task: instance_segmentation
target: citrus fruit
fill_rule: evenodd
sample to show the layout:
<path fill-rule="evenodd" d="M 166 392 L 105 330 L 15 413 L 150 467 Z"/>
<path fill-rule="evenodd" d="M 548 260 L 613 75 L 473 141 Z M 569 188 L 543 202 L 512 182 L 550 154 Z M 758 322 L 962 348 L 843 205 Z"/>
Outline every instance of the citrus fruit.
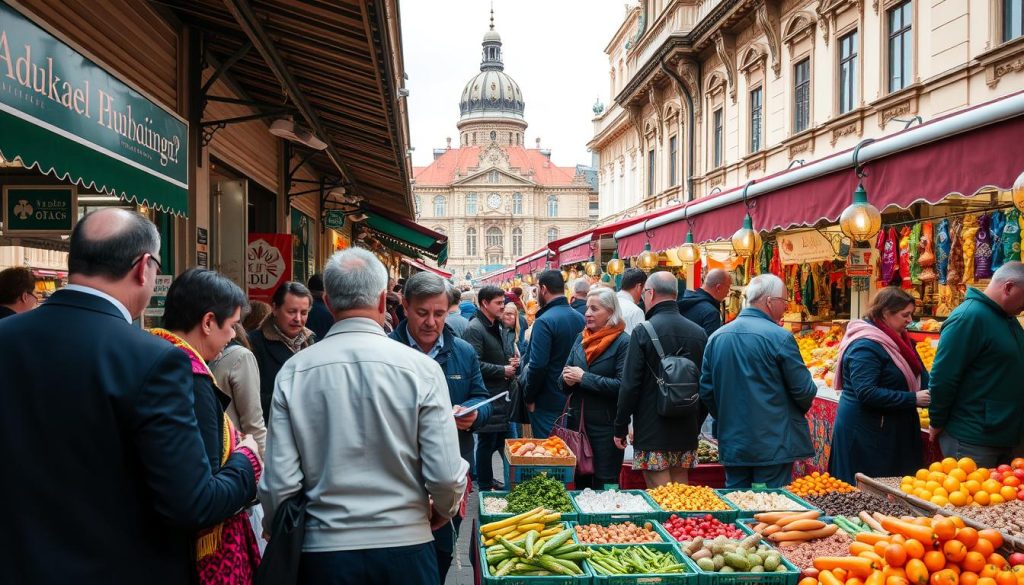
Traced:
<path fill-rule="evenodd" d="M 969 549 L 973 548 L 977 542 L 979 537 L 977 530 L 971 527 L 965 527 L 958 530 L 956 537 L 962 544 Z M 977 570 L 981 570 L 979 566 Z M 976 569 L 968 569 L 972 571 Z"/>
<path fill-rule="evenodd" d="M 943 553 L 938 551 L 930 551 L 925 553 L 923 560 L 925 566 L 929 572 L 934 572 L 943 569 L 946 564 L 946 559 Z M 908 575 L 909 573 L 909 567 L 908 569 Z"/>
<path fill-rule="evenodd" d="M 961 567 L 966 571 L 970 571 L 976 573 L 981 571 L 984 567 L 986 563 L 986 557 L 980 553 L 975 551 L 969 551 L 961 562 Z"/>
<path fill-rule="evenodd" d="M 988 479 L 982 482 L 982 489 L 990 494 L 998 493 L 1001 487 L 1001 483 L 993 479 Z"/>
<path fill-rule="evenodd" d="M 963 483 L 964 485 L 972 495 L 981 490 L 981 484 L 978 480 L 970 479 Z"/>
<path fill-rule="evenodd" d="M 957 463 L 958 468 L 968 473 L 970 473 L 977 470 L 977 466 L 973 459 L 969 457 L 962 457 Z"/>
<path fill-rule="evenodd" d="M 947 560 L 954 563 L 958 563 L 962 561 L 968 553 L 966 546 L 961 542 L 957 540 L 947 540 L 943 546 L 943 554 Z"/>
<path fill-rule="evenodd" d="M 1005 503 L 1005 498 L 1001 494 L 997 492 L 990 495 L 990 500 L 989 505 L 996 505 Z"/>
<path fill-rule="evenodd" d="M 949 493 L 948 499 L 950 504 L 954 506 L 964 506 L 968 504 L 970 496 L 968 492 L 960 490 Z M 907 490 L 901 490 L 905 492 Z"/>
<path fill-rule="evenodd" d="M 1003 487 L 999 489 L 999 493 L 1005 501 L 1010 501 L 1016 499 L 1017 493 L 1017 488 L 1013 486 L 1007 485 L 1003 485 Z"/>
<path fill-rule="evenodd" d="M 989 505 L 990 501 L 990 494 L 984 490 L 980 490 L 973 494 L 974 500 L 978 505 L 985 506 Z"/>
<path fill-rule="evenodd" d="M 958 461 L 951 457 L 947 457 L 941 461 L 941 467 L 943 472 L 947 473 L 958 467 Z"/>
<path fill-rule="evenodd" d="M 942 487 L 949 493 L 959 490 L 961 482 L 956 478 L 948 475 L 942 483 Z"/>

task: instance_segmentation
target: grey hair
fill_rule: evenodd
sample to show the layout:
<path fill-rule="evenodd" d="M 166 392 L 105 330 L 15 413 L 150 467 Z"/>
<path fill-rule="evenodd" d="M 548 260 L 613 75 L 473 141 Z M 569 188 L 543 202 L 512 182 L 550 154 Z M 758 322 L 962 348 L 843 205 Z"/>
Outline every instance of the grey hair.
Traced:
<path fill-rule="evenodd" d="M 586 277 L 582 277 L 573 281 L 573 291 L 575 295 L 586 295 L 590 290 L 590 284 Z"/>
<path fill-rule="evenodd" d="M 672 273 L 665 271 L 652 273 L 648 278 L 646 284 L 646 288 L 650 288 L 656 296 L 672 296 L 674 299 L 678 294 L 678 282 L 676 278 Z"/>
<path fill-rule="evenodd" d="M 448 283 L 438 275 L 433 273 L 424 271 L 413 275 L 407 279 L 403 291 L 403 296 L 406 301 L 410 302 L 440 295 L 446 295 L 446 300 L 450 303 L 452 296 L 449 290 Z"/>
<path fill-rule="evenodd" d="M 616 326 L 623 322 L 623 315 L 619 301 L 616 293 L 612 288 L 604 287 L 594 287 L 587 295 L 587 299 L 593 298 L 604 308 L 613 313 L 609 319 L 608 324 L 612 326 Z"/>
<path fill-rule="evenodd" d="M 1004 264 L 992 274 L 991 282 L 995 283 L 1000 282 L 1011 282 L 1018 286 L 1024 286 L 1024 263 L 1017 261 L 1012 261 Z"/>
<path fill-rule="evenodd" d="M 731 278 L 728 272 L 723 269 L 714 269 L 709 271 L 704 281 L 704 288 L 713 288 L 729 282 Z"/>
<path fill-rule="evenodd" d="M 782 279 L 772 274 L 763 274 L 752 278 L 746 289 L 747 304 L 751 305 L 766 299 L 771 296 L 780 297 L 786 297 L 786 291 L 785 284 Z"/>
<path fill-rule="evenodd" d="M 331 309 L 339 311 L 361 308 L 377 308 L 380 297 L 388 285 L 388 274 L 386 268 L 374 254 L 362 248 L 351 248 L 332 255 L 328 261 L 323 272 L 325 289 Z"/>

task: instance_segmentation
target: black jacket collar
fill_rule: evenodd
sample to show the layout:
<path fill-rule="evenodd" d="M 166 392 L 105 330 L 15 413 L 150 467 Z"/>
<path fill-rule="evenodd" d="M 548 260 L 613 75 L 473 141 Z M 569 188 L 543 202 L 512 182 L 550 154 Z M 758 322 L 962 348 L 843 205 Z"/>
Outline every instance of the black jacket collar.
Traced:
<path fill-rule="evenodd" d="M 646 314 L 647 320 L 650 320 L 656 314 L 672 312 L 678 315 L 679 313 L 678 306 L 676 301 L 667 300 L 658 303 L 648 310 Z"/>
<path fill-rule="evenodd" d="M 73 290 L 58 290 L 43 305 L 61 305 L 74 307 L 93 311 L 106 314 L 115 317 L 125 323 L 123 314 L 113 303 L 101 297 L 95 295 Z"/>
<path fill-rule="evenodd" d="M 540 309 L 536 316 L 539 319 L 544 313 L 557 306 L 568 306 L 568 300 L 563 296 L 559 296 L 547 303 L 544 307 Z"/>

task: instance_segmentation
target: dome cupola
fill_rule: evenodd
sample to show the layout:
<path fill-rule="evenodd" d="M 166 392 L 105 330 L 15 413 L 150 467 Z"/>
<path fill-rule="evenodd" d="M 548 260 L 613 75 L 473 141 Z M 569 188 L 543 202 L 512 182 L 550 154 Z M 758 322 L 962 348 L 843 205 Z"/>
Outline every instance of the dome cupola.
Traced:
<path fill-rule="evenodd" d="M 478 121 L 492 123 L 511 122 L 521 130 L 525 129 L 526 125 L 523 113 L 525 108 L 522 93 L 517 83 L 505 72 L 502 57 L 502 40 L 494 25 L 494 17 L 492 9 L 490 27 L 483 37 L 480 71 L 466 83 L 461 96 L 459 129 L 465 132 L 465 125 Z"/>

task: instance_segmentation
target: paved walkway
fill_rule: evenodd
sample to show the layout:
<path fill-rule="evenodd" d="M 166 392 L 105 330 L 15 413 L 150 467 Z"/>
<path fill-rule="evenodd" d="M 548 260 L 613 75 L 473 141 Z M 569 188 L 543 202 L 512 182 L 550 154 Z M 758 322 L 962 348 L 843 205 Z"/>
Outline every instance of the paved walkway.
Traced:
<path fill-rule="evenodd" d="M 456 554 L 444 585 L 474 585 L 473 571 L 469 553 L 470 534 L 474 519 L 478 517 L 478 495 L 475 490 L 467 508 L 467 516 L 461 527 L 456 549 Z M 504 474 L 502 460 L 499 454 L 495 451 L 492 461 L 494 469 L 494 477 L 500 479 Z"/>

